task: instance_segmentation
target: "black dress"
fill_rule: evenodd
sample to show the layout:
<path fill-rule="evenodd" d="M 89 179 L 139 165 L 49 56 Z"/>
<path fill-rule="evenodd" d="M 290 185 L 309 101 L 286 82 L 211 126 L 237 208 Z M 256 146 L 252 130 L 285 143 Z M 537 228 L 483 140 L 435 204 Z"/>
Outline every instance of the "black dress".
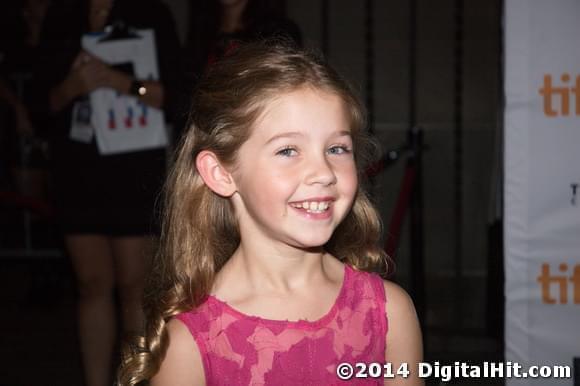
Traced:
<path fill-rule="evenodd" d="M 52 117 L 51 133 L 54 170 L 55 198 L 58 216 L 64 232 L 68 234 L 89 233 L 116 236 L 145 235 L 156 232 L 155 209 L 164 179 L 166 166 L 166 152 L 164 148 L 112 155 L 100 155 L 94 139 L 89 145 L 69 139 L 73 101 L 67 108 Z M 120 20 L 130 27 L 153 29 L 155 33 L 160 79 L 164 87 L 164 112 L 167 120 L 176 112 L 169 107 L 176 105 L 175 86 L 179 81 L 179 44 L 170 11 L 158 0 L 115 0 L 107 24 Z M 86 2 L 70 1 L 59 2 L 49 11 L 44 33 L 43 55 L 45 59 L 42 64 L 46 73 L 47 83 L 38 87 L 46 92 L 66 78 L 73 61 L 80 50 L 80 41 L 82 34 L 88 31 L 88 10 Z"/>

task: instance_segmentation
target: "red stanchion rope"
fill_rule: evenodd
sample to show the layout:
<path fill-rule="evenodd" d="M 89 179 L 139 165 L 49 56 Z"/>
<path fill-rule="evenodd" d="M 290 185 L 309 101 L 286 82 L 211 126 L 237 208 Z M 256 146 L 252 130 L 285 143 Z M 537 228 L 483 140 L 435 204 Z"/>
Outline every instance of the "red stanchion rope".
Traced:
<path fill-rule="evenodd" d="M 407 164 L 401 183 L 399 192 L 394 210 L 385 239 L 384 251 L 392 258 L 398 246 L 400 240 L 400 236 L 404 218 L 409 205 L 410 199 L 412 193 L 416 175 L 416 170 L 415 166 L 411 164 Z M 369 178 L 374 177 L 384 170 L 385 166 L 385 161 L 382 159 L 368 166 L 364 174 Z"/>
<path fill-rule="evenodd" d="M 0 191 L 0 203 L 4 203 L 10 205 L 30 210 L 37 213 L 42 216 L 48 217 L 52 217 L 54 214 L 54 209 L 47 203 L 43 201 L 30 197 L 21 195 L 17 193 L 8 191 Z"/>

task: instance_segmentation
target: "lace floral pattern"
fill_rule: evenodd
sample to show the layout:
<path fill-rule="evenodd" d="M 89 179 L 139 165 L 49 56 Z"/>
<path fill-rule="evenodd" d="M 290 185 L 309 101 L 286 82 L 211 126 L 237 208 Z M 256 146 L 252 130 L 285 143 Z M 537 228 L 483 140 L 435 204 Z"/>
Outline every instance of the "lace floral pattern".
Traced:
<path fill-rule="evenodd" d="M 202 355 L 207 385 L 345 385 L 336 377 L 336 366 L 342 362 L 384 362 L 387 321 L 385 313 L 385 295 L 382 280 L 377 275 L 356 271 L 346 265 L 344 279 L 340 293 L 330 311 L 317 321 L 285 321 L 271 320 L 245 315 L 212 296 L 194 310 L 177 316 L 190 330 Z M 361 385 L 382 384 L 383 380 L 364 380 L 349 381 L 348 385 Z"/>

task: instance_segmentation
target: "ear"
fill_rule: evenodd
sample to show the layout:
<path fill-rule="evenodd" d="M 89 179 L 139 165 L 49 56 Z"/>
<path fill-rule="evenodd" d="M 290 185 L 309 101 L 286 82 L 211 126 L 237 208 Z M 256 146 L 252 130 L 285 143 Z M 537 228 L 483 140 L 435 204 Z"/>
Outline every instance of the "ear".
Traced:
<path fill-rule="evenodd" d="M 236 192 L 237 188 L 233 179 L 230 173 L 220 162 L 216 155 L 212 152 L 207 150 L 203 150 L 196 156 L 196 167 L 205 184 L 215 193 L 223 197 L 230 197 Z"/>

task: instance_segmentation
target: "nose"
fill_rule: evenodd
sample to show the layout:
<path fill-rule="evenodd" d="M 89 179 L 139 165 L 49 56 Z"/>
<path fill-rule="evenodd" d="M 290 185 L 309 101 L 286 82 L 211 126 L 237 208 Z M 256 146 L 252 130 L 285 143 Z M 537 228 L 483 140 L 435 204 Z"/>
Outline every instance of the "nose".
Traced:
<path fill-rule="evenodd" d="M 317 157 L 312 157 L 308 163 L 305 181 L 308 184 L 318 184 L 322 185 L 327 186 L 335 184 L 337 180 L 336 175 L 331 163 L 329 161 L 326 156 L 321 156 Z"/>

